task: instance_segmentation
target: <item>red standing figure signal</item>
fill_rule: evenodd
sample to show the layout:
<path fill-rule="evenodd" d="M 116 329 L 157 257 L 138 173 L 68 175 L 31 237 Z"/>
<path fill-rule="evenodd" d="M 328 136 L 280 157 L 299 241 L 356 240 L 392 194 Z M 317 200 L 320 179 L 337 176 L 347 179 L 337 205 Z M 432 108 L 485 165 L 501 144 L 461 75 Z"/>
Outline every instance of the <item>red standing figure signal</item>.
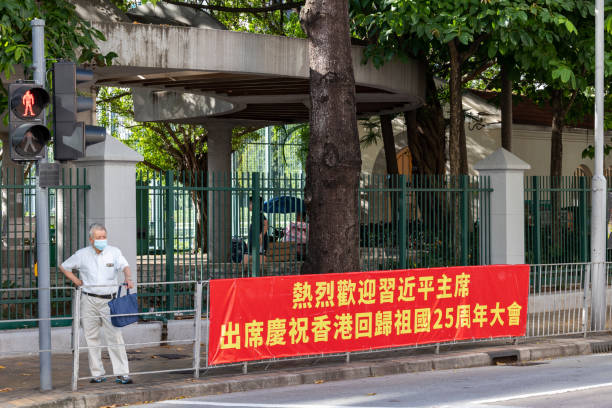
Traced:
<path fill-rule="evenodd" d="M 36 116 L 32 108 L 35 101 L 34 95 L 28 90 L 24 95 L 22 98 L 22 103 L 24 106 L 24 115 L 22 116 Z"/>

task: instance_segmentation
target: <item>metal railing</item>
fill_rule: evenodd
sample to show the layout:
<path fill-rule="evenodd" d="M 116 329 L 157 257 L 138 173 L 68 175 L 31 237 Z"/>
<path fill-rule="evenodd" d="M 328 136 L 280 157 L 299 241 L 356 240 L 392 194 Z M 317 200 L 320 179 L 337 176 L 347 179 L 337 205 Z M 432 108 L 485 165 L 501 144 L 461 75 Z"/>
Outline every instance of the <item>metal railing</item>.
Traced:
<path fill-rule="evenodd" d="M 585 334 L 600 331 L 594 328 L 591 322 L 592 315 L 591 304 L 591 275 L 592 269 L 599 265 L 590 263 L 579 263 L 575 264 L 549 264 L 531 265 L 530 280 L 530 289 L 528 307 L 528 319 L 526 337 L 542 337 L 579 334 Z M 602 330 L 609 330 L 612 326 L 612 263 L 606 263 L 604 266 L 606 295 L 605 326 Z"/>
<path fill-rule="evenodd" d="M 612 327 L 612 263 L 605 263 L 605 285 L 606 295 L 605 326 L 597 329 L 591 325 L 591 272 L 594 265 L 587 263 L 578 264 L 544 264 L 531 266 L 525 339 L 577 334 L 586 336 L 591 333 L 608 330 Z M 349 362 L 352 355 L 375 352 L 432 347 L 438 352 L 441 346 L 452 344 L 469 344 L 510 339 L 490 338 L 417 345 L 394 348 L 301 356 L 217 365 L 208 365 L 208 349 L 209 339 L 201 337 L 204 320 L 210 316 L 210 294 L 208 281 L 177 281 L 160 283 L 140 283 L 138 295 L 142 297 L 145 287 L 153 285 L 178 286 L 182 285 L 190 287 L 191 299 L 183 308 L 172 311 L 149 311 L 142 308 L 138 314 L 142 319 L 161 314 L 181 313 L 185 317 L 193 316 L 193 333 L 192 337 L 173 340 L 140 341 L 132 343 L 125 343 L 125 346 L 147 346 L 193 343 L 191 363 L 188 367 L 142 371 L 131 371 L 129 375 L 137 375 L 191 371 L 195 378 L 199 377 L 202 370 L 232 366 L 242 366 L 243 372 L 247 372 L 249 365 L 267 363 L 278 361 L 296 361 L 313 358 L 344 358 Z M 79 377 L 80 351 L 92 348 L 87 346 L 81 346 L 80 322 L 81 318 L 80 307 L 81 289 L 62 287 L 53 287 L 50 291 L 71 290 L 74 308 L 72 323 L 72 345 L 70 349 L 52 349 L 53 352 L 73 352 L 73 372 L 71 384 L 74 391 L 78 388 L 78 381 L 93 378 L 89 376 Z M 14 288 L 12 289 L 0 289 L 0 295 L 37 290 L 33 288 Z M 14 352 L 12 354 L 33 354 L 32 348 Z M 39 319 L 33 317 L 19 320 L 36 323 Z M 55 317 L 48 320 L 55 321 L 62 318 Z M 204 341 L 206 349 L 202 351 L 201 346 Z M 12 353 L 3 352 L 6 356 Z"/>

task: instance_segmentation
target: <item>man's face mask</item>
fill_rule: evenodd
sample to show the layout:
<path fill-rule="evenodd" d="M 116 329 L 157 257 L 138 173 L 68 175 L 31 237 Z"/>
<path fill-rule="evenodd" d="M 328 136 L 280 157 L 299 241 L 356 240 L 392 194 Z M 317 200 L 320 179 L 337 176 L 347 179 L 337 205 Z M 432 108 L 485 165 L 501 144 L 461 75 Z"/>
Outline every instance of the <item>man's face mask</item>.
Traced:
<path fill-rule="evenodd" d="M 94 247 L 99 250 L 101 251 L 105 249 L 107 245 L 107 240 L 105 239 L 101 240 L 94 240 Z"/>

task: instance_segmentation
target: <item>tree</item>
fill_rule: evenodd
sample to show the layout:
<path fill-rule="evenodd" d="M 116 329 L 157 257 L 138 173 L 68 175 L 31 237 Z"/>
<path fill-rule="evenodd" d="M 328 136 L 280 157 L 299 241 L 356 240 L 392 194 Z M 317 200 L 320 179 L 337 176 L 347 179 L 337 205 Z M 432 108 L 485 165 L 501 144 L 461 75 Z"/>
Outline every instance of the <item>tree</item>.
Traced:
<path fill-rule="evenodd" d="M 308 0 L 300 14 L 302 26 L 308 37 L 310 69 L 310 140 L 306 168 L 306 181 L 305 200 L 310 224 L 309 243 L 309 254 L 302 268 L 302 273 L 327 273 L 359 270 L 359 221 L 358 192 L 361 163 L 355 104 L 355 85 L 352 65 L 348 10 L 348 3 L 341 0 L 322 1 L 318 0 Z"/>
<path fill-rule="evenodd" d="M 468 0 L 460 2 L 451 1 L 405 0 L 394 2 L 385 2 L 381 0 L 359 1 L 353 0 L 353 18 L 359 33 L 370 41 L 366 54 L 377 66 L 395 57 L 415 57 L 427 62 L 433 74 L 448 79 L 450 115 L 449 150 L 450 174 L 461 174 L 467 171 L 465 138 L 463 122 L 462 95 L 464 85 L 477 77 L 497 61 L 497 57 L 510 56 L 518 49 L 523 49 L 522 60 L 531 52 L 530 59 L 544 62 L 544 55 L 537 54 L 536 39 L 543 38 L 542 43 L 551 43 L 561 30 L 570 33 L 576 28 L 565 15 L 576 8 L 576 2 L 569 0 L 537 4 L 523 0 Z"/>
<path fill-rule="evenodd" d="M 31 45 L 31 20 L 35 18 L 45 19 L 45 55 L 47 63 L 47 73 L 51 63 L 60 58 L 75 60 L 84 63 L 93 63 L 101 65 L 110 64 L 116 54 L 110 53 L 104 55 L 100 54 L 95 40 L 104 40 L 103 34 L 93 28 L 76 14 L 74 6 L 65 0 L 1 0 L 0 5 L 0 71 L 8 81 L 12 75 L 31 79 L 32 52 Z M 12 184 L 23 184 L 26 176 L 31 168 L 31 164 L 24 166 L 11 160 L 8 151 L 8 132 L 0 132 L 0 138 L 3 147 L 1 157 L 2 174 L 11 174 Z M 18 198 L 19 190 L 13 189 L 4 189 L 1 196 L 3 224 L 19 222 L 23 214 L 23 206 Z M 6 114 L 8 105 L 7 92 L 4 86 L 0 86 L 0 116 L 6 125 L 8 118 Z"/>
<path fill-rule="evenodd" d="M 75 11 L 75 6 L 64 0 L 47 0 L 43 1 L 29 0 L 3 0 L 0 4 L 0 40 L 2 47 L 0 54 L 0 70 L 8 80 L 16 71 L 17 67 L 25 68 L 27 78 L 29 76 L 32 59 L 30 21 L 35 18 L 45 19 L 45 37 L 46 59 L 49 64 L 61 58 L 73 60 L 83 63 L 92 63 L 100 65 L 108 65 L 116 55 L 112 52 L 102 56 L 95 42 L 105 40 L 104 35 L 78 16 Z M 2 117 L 7 106 L 7 90 L 0 85 L 0 117 Z M 7 135 L 2 135 L 3 146 L 7 141 Z M 8 160 L 3 160 L 3 165 L 7 164 Z"/>

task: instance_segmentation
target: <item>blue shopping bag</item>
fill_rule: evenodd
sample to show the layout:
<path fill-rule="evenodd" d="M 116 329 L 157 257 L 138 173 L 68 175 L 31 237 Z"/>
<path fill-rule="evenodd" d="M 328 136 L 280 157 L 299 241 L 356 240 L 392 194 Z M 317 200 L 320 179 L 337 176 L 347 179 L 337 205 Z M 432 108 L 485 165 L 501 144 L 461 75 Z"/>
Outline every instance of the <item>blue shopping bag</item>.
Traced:
<path fill-rule="evenodd" d="M 131 294 L 129 287 L 127 290 L 127 295 L 121 297 L 121 284 L 118 291 L 117 297 L 108 302 L 110 310 L 112 324 L 116 327 L 122 327 L 137 322 L 139 318 L 137 314 L 138 310 L 137 296 L 135 293 Z M 133 314 L 129 316 L 115 316 L 118 315 L 123 315 L 125 314 Z"/>

